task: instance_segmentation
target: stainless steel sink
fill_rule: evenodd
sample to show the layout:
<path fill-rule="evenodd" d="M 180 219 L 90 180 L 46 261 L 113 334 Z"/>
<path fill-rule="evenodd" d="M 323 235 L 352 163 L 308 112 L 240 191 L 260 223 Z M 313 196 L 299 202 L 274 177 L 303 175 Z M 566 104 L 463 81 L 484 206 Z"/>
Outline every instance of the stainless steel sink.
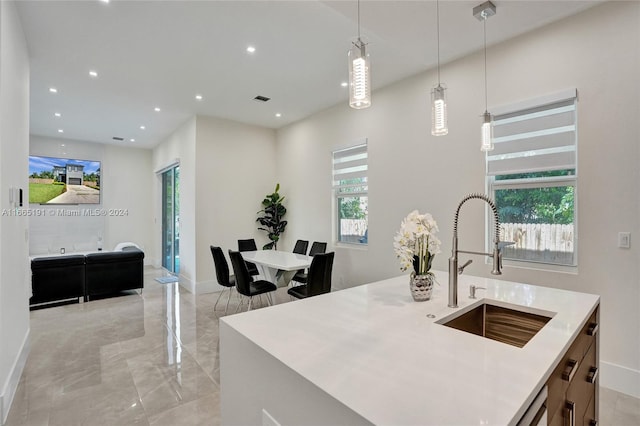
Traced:
<path fill-rule="evenodd" d="M 456 313 L 435 322 L 442 325 L 515 346 L 521 348 L 535 336 L 547 323 L 553 317 L 554 313 L 548 312 L 533 313 L 520 310 L 517 305 L 500 306 L 491 304 L 486 301 L 471 309 Z"/>

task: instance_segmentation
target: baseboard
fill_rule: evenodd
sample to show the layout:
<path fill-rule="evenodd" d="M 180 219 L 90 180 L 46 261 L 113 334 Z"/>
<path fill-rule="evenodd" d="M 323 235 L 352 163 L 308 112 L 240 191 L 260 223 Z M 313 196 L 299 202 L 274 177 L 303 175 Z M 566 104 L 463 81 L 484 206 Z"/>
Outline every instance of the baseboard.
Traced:
<path fill-rule="evenodd" d="M 202 281 L 196 283 L 191 280 L 184 277 L 180 275 L 180 285 L 182 286 L 190 292 L 196 294 L 205 294 L 210 293 L 219 292 L 225 289 L 225 287 L 219 285 L 216 281 L 212 280 Z"/>
<path fill-rule="evenodd" d="M 0 395 L 0 426 L 5 423 L 19 383 L 27 360 L 30 348 L 30 330 L 29 328 L 22 343 L 21 348 L 15 360 L 8 378 L 2 389 L 2 393 Z"/>
<path fill-rule="evenodd" d="M 191 293 L 197 294 L 196 293 L 196 285 L 195 281 L 182 275 L 179 275 L 179 282 L 180 286 L 181 286 Z"/>
<path fill-rule="evenodd" d="M 215 280 L 208 280 L 206 281 L 201 281 L 197 283 L 196 288 L 196 294 L 204 294 L 217 292 L 222 291 L 225 287 L 220 286 Z"/>
<path fill-rule="evenodd" d="M 626 367 L 603 361 L 600 361 L 600 368 L 601 372 L 600 377 L 600 385 L 607 388 L 632 396 L 636 398 L 640 398 L 640 371 L 631 369 Z"/>

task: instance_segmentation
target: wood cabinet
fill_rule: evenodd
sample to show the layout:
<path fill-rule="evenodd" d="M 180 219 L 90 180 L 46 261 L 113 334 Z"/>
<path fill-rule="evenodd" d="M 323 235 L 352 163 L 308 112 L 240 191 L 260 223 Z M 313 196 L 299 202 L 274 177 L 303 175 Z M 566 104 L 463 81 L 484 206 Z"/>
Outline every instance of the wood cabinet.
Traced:
<path fill-rule="evenodd" d="M 599 307 L 597 307 L 555 369 L 547 382 L 548 390 L 547 408 L 548 412 L 548 425 L 559 426 L 597 426 L 598 388 L 599 334 Z"/>

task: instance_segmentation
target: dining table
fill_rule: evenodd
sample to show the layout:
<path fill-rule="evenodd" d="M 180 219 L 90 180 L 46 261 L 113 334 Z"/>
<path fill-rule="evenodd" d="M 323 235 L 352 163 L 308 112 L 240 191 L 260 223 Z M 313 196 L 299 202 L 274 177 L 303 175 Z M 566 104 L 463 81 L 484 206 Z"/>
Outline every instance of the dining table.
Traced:
<path fill-rule="evenodd" d="M 287 287 L 295 274 L 299 270 L 309 268 L 313 257 L 286 251 L 272 250 L 258 250 L 256 251 L 247 251 L 241 252 L 244 260 L 256 264 L 259 271 L 265 280 L 272 282 L 279 287 Z"/>

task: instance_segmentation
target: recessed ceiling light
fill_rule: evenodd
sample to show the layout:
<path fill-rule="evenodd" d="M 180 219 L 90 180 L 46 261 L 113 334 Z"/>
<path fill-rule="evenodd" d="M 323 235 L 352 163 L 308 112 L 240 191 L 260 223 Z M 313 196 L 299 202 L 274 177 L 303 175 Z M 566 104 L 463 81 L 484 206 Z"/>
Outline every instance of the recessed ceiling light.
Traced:
<path fill-rule="evenodd" d="M 277 113 L 274 115 L 278 118 L 279 118 L 283 115 L 281 113 Z"/>
<path fill-rule="evenodd" d="M 57 93 L 57 89 L 54 87 L 50 87 L 49 90 L 49 92 L 53 93 Z"/>
<path fill-rule="evenodd" d="M 162 110 L 158 107 L 156 107 L 155 106 L 154 111 L 159 112 Z"/>
<path fill-rule="evenodd" d="M 348 83 L 346 82 L 342 82 L 341 85 L 341 87 L 347 87 L 348 85 Z"/>
<path fill-rule="evenodd" d="M 98 76 L 98 73 L 96 71 L 93 70 L 89 71 L 89 73 L 90 77 L 95 78 L 99 77 Z"/>
<path fill-rule="evenodd" d="M 254 53 L 256 50 L 257 49 L 253 46 L 248 46 L 246 49 L 247 52 L 250 53 Z"/>
<path fill-rule="evenodd" d="M 202 100 L 203 100 L 203 96 L 199 94 L 196 94 L 195 97 L 195 99 L 199 101 Z"/>
<path fill-rule="evenodd" d="M 57 112 L 56 113 L 55 111 L 54 116 L 58 118 L 61 117 L 61 113 Z"/>
<path fill-rule="evenodd" d="M 65 147 L 65 144 L 62 144 L 59 146 L 64 147 Z"/>
<path fill-rule="evenodd" d="M 110 1 L 111 0 L 99 0 L 102 2 L 108 4 Z"/>
<path fill-rule="evenodd" d="M 141 130 L 145 130 L 147 128 L 143 125 L 141 125 L 140 128 Z"/>
<path fill-rule="evenodd" d="M 58 133 L 64 133 L 64 130 L 62 129 L 58 129 Z"/>
<path fill-rule="evenodd" d="M 130 142 L 135 142 L 135 140 L 136 139 L 132 138 L 131 137 Z"/>

